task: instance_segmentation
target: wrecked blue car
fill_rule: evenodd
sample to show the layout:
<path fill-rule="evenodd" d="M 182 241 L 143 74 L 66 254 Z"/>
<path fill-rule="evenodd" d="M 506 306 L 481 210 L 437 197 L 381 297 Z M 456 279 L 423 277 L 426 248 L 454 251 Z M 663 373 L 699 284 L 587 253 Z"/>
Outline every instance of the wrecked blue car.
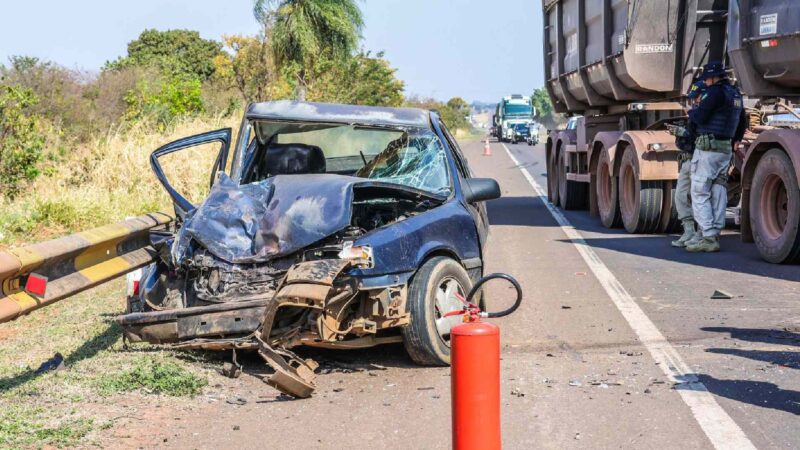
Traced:
<path fill-rule="evenodd" d="M 425 366 L 450 364 L 450 329 L 462 319 L 445 313 L 462 309 L 462 300 L 482 274 L 488 224 L 484 201 L 501 196 L 495 180 L 472 177 L 467 161 L 437 113 L 423 110 L 279 101 L 249 105 L 230 157 L 232 131 L 228 128 L 183 139 L 158 148 L 151 156 L 152 168 L 174 202 L 176 217 L 175 229 L 153 232 L 151 238 L 158 260 L 130 279 L 128 313 L 117 318 L 127 340 L 173 345 L 180 348 L 255 350 L 276 371 L 264 381 L 285 393 L 306 398 L 314 390 L 314 361 L 300 358 L 289 349 L 300 346 L 354 349 L 401 341 L 414 361 Z M 164 174 L 158 158 L 174 152 L 215 142 L 221 147 L 211 172 L 212 188 L 201 205 L 192 204 L 174 188 Z"/>

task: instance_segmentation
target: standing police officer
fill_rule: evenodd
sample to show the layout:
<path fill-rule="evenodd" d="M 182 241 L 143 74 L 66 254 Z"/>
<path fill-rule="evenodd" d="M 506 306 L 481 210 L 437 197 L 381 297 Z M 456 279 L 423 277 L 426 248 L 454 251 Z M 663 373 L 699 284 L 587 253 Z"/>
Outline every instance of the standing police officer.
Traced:
<path fill-rule="evenodd" d="M 693 213 L 702 234 L 702 239 L 688 242 L 686 248 L 690 252 L 716 252 L 720 250 L 719 241 L 720 234 L 725 224 L 725 213 L 727 205 L 727 177 L 733 149 L 733 143 L 742 140 L 746 125 L 742 96 L 738 89 L 731 84 L 727 77 L 726 70 L 721 62 L 715 61 L 704 65 L 702 77 L 707 87 L 698 106 L 689 112 L 689 119 L 697 125 L 698 136 L 691 164 L 691 193 Z"/>
<path fill-rule="evenodd" d="M 675 202 L 678 218 L 682 224 L 684 232 L 677 240 L 670 242 L 673 247 L 686 247 L 687 243 L 692 239 L 699 241 L 703 236 L 695 230 L 695 223 L 690 199 L 691 177 L 691 161 L 695 148 L 695 142 L 697 138 L 697 124 L 688 119 L 686 126 L 669 129 L 676 137 L 676 145 L 680 149 L 679 158 L 679 176 L 676 184 L 675 195 Z M 698 81 L 692 84 L 687 96 L 693 107 L 698 106 L 701 96 L 706 92 L 706 84 L 702 81 Z"/>

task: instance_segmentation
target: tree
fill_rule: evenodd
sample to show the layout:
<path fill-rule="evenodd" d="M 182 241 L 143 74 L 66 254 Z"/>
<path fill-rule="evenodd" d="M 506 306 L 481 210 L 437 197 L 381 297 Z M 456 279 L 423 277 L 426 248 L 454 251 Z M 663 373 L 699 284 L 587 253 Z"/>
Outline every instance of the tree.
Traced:
<path fill-rule="evenodd" d="M 174 30 L 160 31 L 153 29 L 147 29 L 140 34 L 139 38 L 129 43 L 127 49 L 127 55 L 105 65 L 104 69 L 109 70 L 119 69 L 130 66 L 155 67 L 169 75 L 188 76 L 203 81 L 208 80 L 215 72 L 214 60 L 221 52 L 222 44 L 216 41 L 201 38 L 199 32 L 190 30 Z"/>
<path fill-rule="evenodd" d="M 223 35 L 224 47 L 227 51 L 220 54 L 214 59 L 215 71 L 215 79 L 226 85 L 236 88 L 247 102 L 256 102 L 289 97 L 290 89 L 274 62 L 271 45 L 264 34 L 257 36 Z"/>
<path fill-rule="evenodd" d="M 543 87 L 535 90 L 531 97 L 532 105 L 535 109 L 536 113 L 534 117 L 540 122 L 548 126 L 554 125 L 556 120 L 553 110 L 551 101 L 546 89 Z"/>
<path fill-rule="evenodd" d="M 370 52 L 363 51 L 356 55 L 339 61 L 323 61 L 315 68 L 315 72 L 319 73 L 314 84 L 309 87 L 308 96 L 310 100 L 317 101 L 376 106 L 400 106 L 404 100 L 403 95 L 404 83 L 395 77 L 396 69 L 392 68 L 381 51 L 373 58 Z"/>
<path fill-rule="evenodd" d="M 0 194 L 9 198 L 14 198 L 19 192 L 24 182 L 32 180 L 40 173 L 38 165 L 42 158 L 44 140 L 38 127 L 37 119 L 26 112 L 27 108 L 36 104 L 37 100 L 31 90 L 0 84 Z"/>
<path fill-rule="evenodd" d="M 273 54 L 277 64 L 288 69 L 293 74 L 296 81 L 296 94 L 298 100 L 304 101 L 309 81 L 309 71 L 322 55 L 334 61 L 351 56 L 357 47 L 363 26 L 363 15 L 355 0 L 254 0 L 254 16 L 264 27 L 265 32 L 271 38 Z"/>
<path fill-rule="evenodd" d="M 439 112 L 442 119 L 449 129 L 455 130 L 462 129 L 466 130 L 470 128 L 470 124 L 467 118 L 470 113 L 470 106 L 466 101 L 459 97 L 453 97 L 446 104 L 439 108 Z"/>

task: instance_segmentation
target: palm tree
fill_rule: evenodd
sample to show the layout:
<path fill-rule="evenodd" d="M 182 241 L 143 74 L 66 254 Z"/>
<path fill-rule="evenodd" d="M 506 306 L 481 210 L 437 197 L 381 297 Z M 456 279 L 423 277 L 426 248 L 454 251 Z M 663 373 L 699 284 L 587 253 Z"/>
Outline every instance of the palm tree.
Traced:
<path fill-rule="evenodd" d="M 362 13 L 356 0 L 254 0 L 254 14 L 271 38 L 275 62 L 281 67 L 292 66 L 296 67 L 297 90 L 296 94 L 297 100 L 304 101 L 310 70 L 319 56 L 325 55 L 335 59 L 350 57 L 358 45 L 364 23 Z"/>

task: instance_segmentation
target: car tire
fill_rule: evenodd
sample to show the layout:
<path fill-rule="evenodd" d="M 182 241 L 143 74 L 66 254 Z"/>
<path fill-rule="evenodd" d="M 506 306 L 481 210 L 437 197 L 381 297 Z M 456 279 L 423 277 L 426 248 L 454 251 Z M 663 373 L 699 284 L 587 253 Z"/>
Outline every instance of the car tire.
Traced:
<path fill-rule="evenodd" d="M 465 297 L 472 285 L 469 276 L 461 264 L 452 258 L 437 256 L 426 261 L 413 277 L 410 283 L 407 300 L 407 307 L 411 317 L 409 324 L 402 328 L 403 340 L 406 351 L 415 363 L 426 366 L 446 366 L 450 364 L 451 352 L 449 339 L 441 335 L 437 327 L 437 318 L 441 319 L 442 313 L 439 300 L 447 288 L 456 288 Z M 461 308 L 453 301 L 450 305 L 455 310 Z M 461 321 L 459 316 L 454 316 L 453 322 Z"/>
<path fill-rule="evenodd" d="M 751 227 L 755 243 L 763 259 L 771 263 L 794 263 L 800 261 L 800 190 L 792 162 L 783 150 L 775 148 L 767 151 L 758 163 L 755 170 L 749 202 Z"/>
<path fill-rule="evenodd" d="M 676 191 L 675 187 L 676 181 L 670 180 L 662 182 L 663 195 L 663 201 L 659 229 L 659 233 L 672 233 L 681 231 L 681 222 L 678 218 L 677 208 L 675 202 Z"/>

